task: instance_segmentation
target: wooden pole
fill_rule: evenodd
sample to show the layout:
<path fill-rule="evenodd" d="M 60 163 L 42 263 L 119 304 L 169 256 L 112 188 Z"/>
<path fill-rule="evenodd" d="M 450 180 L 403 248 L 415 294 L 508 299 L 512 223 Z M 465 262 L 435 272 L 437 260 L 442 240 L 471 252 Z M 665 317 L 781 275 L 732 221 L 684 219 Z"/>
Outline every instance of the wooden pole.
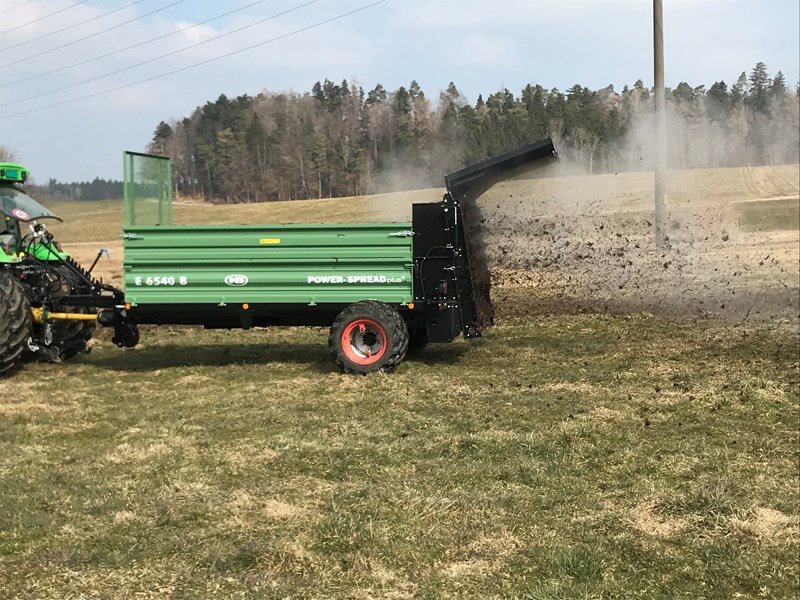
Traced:
<path fill-rule="evenodd" d="M 663 18 L 663 0 L 654 0 L 653 15 L 654 19 L 654 75 L 655 97 L 655 138 L 656 142 L 655 157 L 655 241 L 657 247 L 663 247 L 666 242 L 665 204 L 667 165 L 666 134 L 666 107 L 664 65 Z"/>

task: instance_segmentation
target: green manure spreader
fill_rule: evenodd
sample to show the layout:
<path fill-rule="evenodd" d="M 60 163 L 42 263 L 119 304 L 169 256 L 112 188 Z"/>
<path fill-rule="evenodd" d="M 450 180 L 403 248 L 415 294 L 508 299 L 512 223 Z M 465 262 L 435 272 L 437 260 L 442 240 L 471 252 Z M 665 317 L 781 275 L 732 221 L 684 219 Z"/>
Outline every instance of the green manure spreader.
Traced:
<path fill-rule="evenodd" d="M 58 363 L 85 351 L 96 326 L 113 328 L 115 345 L 131 349 L 139 343 L 139 325 L 198 325 L 219 330 L 277 326 L 330 326 L 328 343 L 333 360 L 343 372 L 363 374 L 395 369 L 410 348 L 451 341 L 462 334 L 468 339 L 476 338 L 492 319 L 488 272 L 479 245 L 470 243 L 468 223 L 481 218 L 474 200 L 490 186 L 536 160 L 556 156 L 549 138 L 446 176 L 447 192 L 441 202 L 413 204 L 411 222 L 301 225 L 175 225 L 172 221 L 172 180 L 169 158 L 130 152 L 124 152 L 124 292 L 97 279 L 91 274 L 99 258 L 87 268 L 76 263 L 47 230 L 46 221 L 59 218 L 23 191 L 28 172 L 21 166 L 0 163 L 0 374 L 11 373 L 27 356 Z"/>

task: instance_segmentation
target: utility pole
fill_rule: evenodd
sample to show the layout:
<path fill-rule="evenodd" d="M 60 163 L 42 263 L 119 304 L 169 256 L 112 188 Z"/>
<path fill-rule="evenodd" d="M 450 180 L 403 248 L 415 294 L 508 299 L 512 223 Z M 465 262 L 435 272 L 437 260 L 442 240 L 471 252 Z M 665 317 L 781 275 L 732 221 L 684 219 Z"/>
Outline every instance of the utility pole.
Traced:
<path fill-rule="evenodd" d="M 663 0 L 654 0 L 653 5 L 654 35 L 654 74 L 655 96 L 655 138 L 656 142 L 655 157 L 655 241 L 658 248 L 662 247 L 666 244 L 665 225 L 665 202 L 667 162 L 666 139 L 666 107 L 664 65 L 663 18 Z"/>

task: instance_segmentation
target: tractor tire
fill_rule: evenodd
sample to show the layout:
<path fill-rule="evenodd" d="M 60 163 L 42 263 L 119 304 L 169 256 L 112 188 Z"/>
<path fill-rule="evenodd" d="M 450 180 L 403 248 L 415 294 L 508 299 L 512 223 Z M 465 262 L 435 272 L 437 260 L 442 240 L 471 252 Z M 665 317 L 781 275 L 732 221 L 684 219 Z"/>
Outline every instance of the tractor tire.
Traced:
<path fill-rule="evenodd" d="M 0 271 L 0 376 L 9 374 L 18 367 L 27 348 L 32 329 L 32 316 L 30 303 L 21 284 L 9 273 Z"/>
<path fill-rule="evenodd" d="M 63 361 L 69 360 L 80 353 L 88 353 L 87 343 L 92 338 L 96 325 L 94 322 L 81 321 L 57 321 L 52 324 L 53 345 L 57 347 L 59 351 L 59 358 Z M 91 311 L 85 308 L 69 307 L 58 307 L 59 311 L 89 314 Z"/>
<path fill-rule="evenodd" d="M 353 304 L 342 311 L 332 325 L 329 337 L 329 348 L 334 360 L 342 372 L 352 374 L 367 374 L 378 371 L 389 372 L 394 370 L 405 357 L 409 344 L 409 334 L 407 326 L 399 312 L 387 304 L 375 301 L 364 301 Z"/>
<path fill-rule="evenodd" d="M 70 359 L 81 353 L 88 353 L 87 344 L 91 339 L 97 323 L 89 321 L 55 321 L 52 325 L 53 344 L 58 350 L 60 360 L 65 361 Z M 79 282 L 73 272 L 62 265 L 55 268 L 61 277 L 64 294 L 75 292 L 79 293 L 82 291 L 76 287 Z M 91 314 L 91 309 L 75 307 L 57 304 L 61 296 L 52 298 L 55 303 L 53 310 L 59 312 Z"/>

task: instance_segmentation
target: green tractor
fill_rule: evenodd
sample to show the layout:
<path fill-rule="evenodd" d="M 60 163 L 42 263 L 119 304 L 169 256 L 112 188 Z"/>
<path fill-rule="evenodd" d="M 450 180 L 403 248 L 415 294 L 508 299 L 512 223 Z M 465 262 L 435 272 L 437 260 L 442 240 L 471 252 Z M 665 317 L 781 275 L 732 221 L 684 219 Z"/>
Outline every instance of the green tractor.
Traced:
<path fill-rule="evenodd" d="M 120 292 L 95 280 L 70 257 L 53 238 L 43 221 L 61 219 L 26 193 L 23 186 L 29 175 L 28 170 L 18 164 L 0 163 L 0 375 L 10 372 L 27 357 L 59 363 L 87 351 L 87 342 L 91 339 L 96 323 L 96 310 L 91 310 L 92 301 L 85 306 L 78 305 L 81 297 L 97 297 L 102 291 Z"/>

